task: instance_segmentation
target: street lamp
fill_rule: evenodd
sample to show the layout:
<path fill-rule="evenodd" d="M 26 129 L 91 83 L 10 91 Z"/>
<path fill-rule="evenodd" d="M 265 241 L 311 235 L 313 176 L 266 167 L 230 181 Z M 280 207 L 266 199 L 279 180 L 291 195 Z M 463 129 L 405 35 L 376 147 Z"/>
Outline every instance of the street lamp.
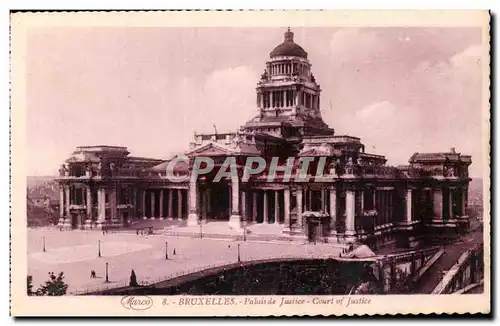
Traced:
<path fill-rule="evenodd" d="M 100 259 L 101 255 L 101 243 L 99 239 L 98 241 L 98 256 Z"/>
<path fill-rule="evenodd" d="M 200 239 L 204 238 L 203 237 L 203 231 L 202 227 L 203 225 L 201 220 L 199 226 L 200 224 Z"/>
<path fill-rule="evenodd" d="M 243 240 L 246 241 L 246 232 L 247 234 L 246 230 L 247 232 L 246 226 L 247 228 L 247 219 L 245 218 L 243 222 Z"/>
<path fill-rule="evenodd" d="M 165 245 L 165 259 L 168 260 L 168 243 L 166 240 Z"/>
<path fill-rule="evenodd" d="M 43 252 L 46 252 L 45 239 L 45 237 L 43 237 L 42 241 L 43 239 Z"/>
<path fill-rule="evenodd" d="M 108 262 L 106 262 L 105 267 L 105 283 L 109 283 L 108 270 Z"/>

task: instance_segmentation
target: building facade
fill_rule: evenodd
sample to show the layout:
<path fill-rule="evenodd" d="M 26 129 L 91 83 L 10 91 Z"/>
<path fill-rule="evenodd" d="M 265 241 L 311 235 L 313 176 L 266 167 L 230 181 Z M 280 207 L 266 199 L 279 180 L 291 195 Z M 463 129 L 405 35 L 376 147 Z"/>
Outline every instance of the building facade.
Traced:
<path fill-rule="evenodd" d="M 176 176 L 188 176 L 192 170 L 194 158 L 210 157 L 218 168 L 222 166 L 228 157 L 235 157 L 239 175 L 214 182 L 215 172 L 181 182 L 173 182 L 167 176 L 167 168 L 172 161 L 132 157 L 125 147 L 101 146 L 79 146 L 60 168 L 60 225 L 69 228 L 99 228 L 110 225 L 125 226 L 138 219 L 183 219 L 189 226 L 208 221 L 227 221 L 230 228 L 243 229 L 255 223 L 274 223 L 282 226 L 283 235 L 307 237 L 311 240 L 336 238 L 351 241 L 390 237 L 398 234 L 408 238 L 437 229 L 460 230 L 468 225 L 467 208 L 470 156 L 460 154 L 454 149 L 439 153 L 414 153 L 406 166 L 387 166 L 385 156 L 367 153 L 360 138 L 338 134 L 322 120 L 320 96 L 321 89 L 312 72 L 307 52 L 293 41 L 293 33 L 288 29 L 285 33 L 284 41 L 272 51 L 256 88 L 256 115 L 235 132 L 196 134 L 185 154 L 189 161 L 175 164 L 173 172 Z M 311 178 L 327 174 L 334 177 L 322 182 L 302 182 L 288 179 L 280 169 L 270 180 L 268 165 L 262 172 L 244 180 L 242 176 L 246 161 L 250 157 L 261 157 L 270 163 L 273 159 L 295 171 L 301 170 L 304 159 L 309 162 L 306 173 Z"/>

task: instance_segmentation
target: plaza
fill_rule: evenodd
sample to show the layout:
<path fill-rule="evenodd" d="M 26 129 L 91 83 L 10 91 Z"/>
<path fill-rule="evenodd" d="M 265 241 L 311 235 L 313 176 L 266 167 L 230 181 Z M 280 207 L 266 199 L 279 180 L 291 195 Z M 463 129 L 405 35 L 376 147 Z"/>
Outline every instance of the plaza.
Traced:
<path fill-rule="evenodd" d="M 338 257 L 342 250 L 342 247 L 325 244 L 305 244 L 297 242 L 261 241 L 237 241 L 230 239 L 221 239 L 176 237 L 159 234 L 146 236 L 138 235 L 133 232 L 101 233 L 103 232 L 77 230 L 71 231 L 60 231 L 54 228 L 50 230 L 46 229 L 28 229 L 28 275 L 32 275 L 35 288 L 47 280 L 49 272 L 64 272 L 65 282 L 69 285 L 68 294 L 76 294 L 99 289 L 117 287 L 128 285 L 131 269 L 135 271 L 139 284 L 151 284 L 196 270 L 238 262 L 238 243 L 241 261 L 286 257 L 295 257 L 299 258 Z M 98 278 L 90 278 L 90 270 L 95 270 Z M 105 276 L 106 263 L 108 263 L 108 283 L 106 283 Z M 165 259 L 166 241 L 168 245 L 168 259 Z M 100 240 L 101 257 L 98 257 Z M 44 241 L 46 251 L 43 253 Z"/>

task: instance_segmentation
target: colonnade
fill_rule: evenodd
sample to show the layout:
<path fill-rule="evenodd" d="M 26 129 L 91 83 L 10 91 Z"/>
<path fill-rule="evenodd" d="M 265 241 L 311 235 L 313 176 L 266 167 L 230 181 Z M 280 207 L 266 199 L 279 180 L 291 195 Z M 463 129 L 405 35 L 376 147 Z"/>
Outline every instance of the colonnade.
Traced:
<path fill-rule="evenodd" d="M 306 211 L 322 211 L 331 215 L 330 230 L 337 230 L 336 222 L 338 217 L 345 219 L 345 233 L 355 233 L 357 219 L 364 218 L 365 210 L 376 210 L 375 227 L 389 226 L 396 220 L 411 224 L 419 220 L 419 205 L 427 190 L 430 197 L 427 201 L 432 202 L 432 219 L 437 220 L 445 220 L 465 216 L 467 208 L 468 190 L 466 186 L 404 189 L 401 211 L 397 209 L 400 196 L 396 197 L 395 187 L 381 187 L 357 189 L 351 186 L 339 191 L 335 185 L 329 185 L 311 187 L 307 185 L 290 188 L 283 185 L 247 188 L 241 189 L 239 178 L 233 178 L 229 183 L 228 213 L 230 226 L 239 227 L 246 223 L 268 223 L 281 224 L 288 228 L 302 228 L 302 213 Z M 78 209 L 79 214 L 86 215 L 87 223 L 103 224 L 108 220 L 114 222 L 123 222 L 119 216 L 123 209 L 130 208 L 129 218 L 188 218 L 188 224 L 192 225 L 211 217 L 212 189 L 206 188 L 201 191 L 195 181 L 187 187 L 146 189 L 130 187 L 131 194 L 124 199 L 117 198 L 117 187 L 102 187 L 94 188 L 87 184 L 82 185 L 83 191 L 71 191 L 69 184 L 61 184 L 59 191 L 60 204 L 59 213 L 62 219 L 67 221 L 71 216 L 72 209 Z M 94 209 L 94 199 L 98 203 Z M 402 217 L 394 216 L 402 213 Z M 77 201 L 74 196 L 80 196 Z"/>
<path fill-rule="evenodd" d="M 259 91 L 257 94 L 257 106 L 261 108 L 274 108 L 293 107 L 301 105 L 311 109 L 319 109 L 320 98 L 318 94 L 313 94 L 308 92 L 302 91 L 298 91 L 294 89 L 288 89 L 280 89 L 268 91 Z"/>
<path fill-rule="evenodd" d="M 432 189 L 433 197 L 433 219 L 440 220 L 453 219 L 458 217 L 467 216 L 468 187 L 441 187 Z"/>
<path fill-rule="evenodd" d="M 142 219 L 147 219 L 182 218 L 186 217 L 185 199 L 187 196 L 188 189 L 182 188 L 163 188 L 161 189 L 140 189 L 140 200 L 139 211 L 142 215 Z"/>

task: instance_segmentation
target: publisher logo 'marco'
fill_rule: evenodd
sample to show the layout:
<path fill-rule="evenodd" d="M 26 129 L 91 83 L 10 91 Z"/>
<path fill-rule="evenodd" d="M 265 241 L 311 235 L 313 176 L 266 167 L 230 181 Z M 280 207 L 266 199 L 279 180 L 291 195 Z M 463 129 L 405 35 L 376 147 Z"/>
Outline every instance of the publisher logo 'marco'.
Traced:
<path fill-rule="evenodd" d="M 146 310 L 152 307 L 153 303 L 153 301 L 150 297 L 146 296 L 126 296 L 122 298 L 121 303 L 124 308 L 134 310 Z"/>

